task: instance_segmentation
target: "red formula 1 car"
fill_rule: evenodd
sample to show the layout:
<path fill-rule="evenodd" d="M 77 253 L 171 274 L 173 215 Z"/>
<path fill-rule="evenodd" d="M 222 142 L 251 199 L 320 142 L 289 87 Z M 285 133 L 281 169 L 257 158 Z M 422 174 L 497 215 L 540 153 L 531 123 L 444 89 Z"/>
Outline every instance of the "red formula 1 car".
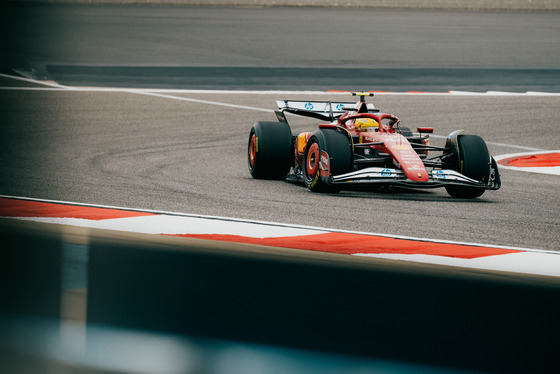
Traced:
<path fill-rule="evenodd" d="M 463 130 L 453 131 L 448 137 L 444 147 L 430 146 L 429 135 L 434 129 L 420 126 L 415 134 L 408 128 L 400 126 L 398 118 L 391 114 L 382 113 L 371 104 L 365 103 L 365 96 L 374 96 L 369 93 L 352 93 L 360 98 L 359 102 L 278 101 L 277 122 L 256 122 L 249 133 L 248 156 L 249 171 L 254 178 L 265 179 L 288 179 L 302 182 L 311 190 L 317 192 L 335 192 L 357 186 L 399 186 L 413 188 L 427 188 L 444 187 L 451 196 L 461 198 L 473 198 L 481 196 L 486 189 L 497 190 L 501 184 L 496 162 L 490 155 L 483 139 L 479 136 L 463 134 Z M 294 136 L 286 119 L 285 112 L 330 122 L 320 125 L 316 132 L 304 132 Z"/>

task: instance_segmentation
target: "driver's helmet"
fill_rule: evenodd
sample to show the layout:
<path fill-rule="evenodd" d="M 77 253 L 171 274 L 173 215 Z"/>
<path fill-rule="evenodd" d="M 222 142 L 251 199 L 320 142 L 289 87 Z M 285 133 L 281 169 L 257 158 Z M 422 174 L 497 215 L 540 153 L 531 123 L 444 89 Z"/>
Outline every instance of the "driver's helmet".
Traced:
<path fill-rule="evenodd" d="M 379 125 L 377 121 L 371 118 L 360 118 L 356 119 L 354 124 L 356 129 L 356 131 L 376 131 L 379 127 Z"/>

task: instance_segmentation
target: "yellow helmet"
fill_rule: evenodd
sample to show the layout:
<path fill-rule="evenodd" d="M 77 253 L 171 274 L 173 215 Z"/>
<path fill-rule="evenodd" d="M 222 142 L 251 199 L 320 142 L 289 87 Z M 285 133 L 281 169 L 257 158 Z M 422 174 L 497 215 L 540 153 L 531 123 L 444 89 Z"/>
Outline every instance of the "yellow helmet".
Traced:
<path fill-rule="evenodd" d="M 359 118 L 355 120 L 355 127 L 357 131 L 372 131 L 369 129 L 377 129 L 379 126 L 378 122 L 373 119 L 369 118 Z"/>

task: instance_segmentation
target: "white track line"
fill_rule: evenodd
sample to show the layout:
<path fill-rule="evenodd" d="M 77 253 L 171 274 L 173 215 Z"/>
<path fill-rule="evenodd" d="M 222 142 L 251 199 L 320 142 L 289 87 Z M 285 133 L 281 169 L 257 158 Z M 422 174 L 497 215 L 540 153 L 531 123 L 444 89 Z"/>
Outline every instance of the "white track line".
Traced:
<path fill-rule="evenodd" d="M 523 150 L 539 152 L 550 152 L 550 151 L 539 148 L 528 147 L 524 146 L 514 145 L 502 143 L 486 141 L 486 144 L 496 146 L 504 147 L 515 148 Z M 449 136 L 446 136 L 431 134 L 430 137 L 444 139 L 448 137 Z"/>
<path fill-rule="evenodd" d="M 127 88 L 66 86 L 57 84 L 53 82 L 39 81 L 31 79 L 0 74 L 0 77 L 11 78 L 52 87 L 61 90 L 70 90 L 86 92 L 128 92 L 137 93 L 141 92 L 158 93 L 193 94 L 224 94 L 247 95 L 277 95 L 282 94 L 305 95 L 323 95 L 346 96 L 351 92 L 301 90 L 303 91 L 283 90 L 218 90 L 196 89 L 168 89 L 146 88 Z M 560 96 L 560 93 L 540 92 L 526 91 L 528 92 L 496 92 L 492 91 L 482 92 L 468 92 L 451 91 L 447 92 L 374 92 L 375 96 L 475 96 L 485 97 L 488 96 L 509 96 L 530 97 L 535 96 L 539 97 L 554 96 Z M 48 90 L 48 88 L 32 87 L 0 87 L 0 90 Z"/>
<path fill-rule="evenodd" d="M 548 152 L 550 151 L 546 150 L 545 150 L 541 148 L 537 148 L 522 146 L 506 144 L 502 143 L 492 142 L 485 142 L 488 144 L 496 146 L 507 147 L 516 148 L 529 151 Z"/>
<path fill-rule="evenodd" d="M 228 94 L 268 94 L 272 95 L 281 94 L 311 94 L 348 95 L 351 91 L 316 91 L 312 90 L 302 91 L 280 90 L 215 90 L 193 89 L 157 89 L 145 88 L 133 89 L 125 88 L 91 87 L 67 86 L 58 84 L 54 82 L 39 81 L 34 79 L 0 73 L 0 77 L 24 81 L 41 85 L 62 89 L 91 92 L 99 91 L 102 92 L 120 92 L 143 93 L 205 93 Z M 421 92 L 417 91 L 405 92 L 375 91 L 373 92 L 376 96 L 387 95 L 410 96 L 447 96 L 451 95 L 460 96 L 560 96 L 560 93 L 542 92 L 528 91 L 524 93 L 520 92 L 492 91 L 480 92 L 458 91 L 453 90 L 446 92 Z M 24 88 L 12 87 L 0 87 L 0 89 L 7 90 L 16 90 Z M 41 88 L 25 88 L 31 90 L 41 90 Z"/>
<path fill-rule="evenodd" d="M 274 111 L 270 109 L 259 108 L 255 107 L 241 105 L 212 101 L 196 99 L 177 96 L 167 95 L 141 90 L 126 90 L 123 92 L 128 92 L 136 94 L 140 94 L 168 99 L 192 102 L 226 107 L 256 111 L 266 112 L 269 113 L 273 113 Z"/>

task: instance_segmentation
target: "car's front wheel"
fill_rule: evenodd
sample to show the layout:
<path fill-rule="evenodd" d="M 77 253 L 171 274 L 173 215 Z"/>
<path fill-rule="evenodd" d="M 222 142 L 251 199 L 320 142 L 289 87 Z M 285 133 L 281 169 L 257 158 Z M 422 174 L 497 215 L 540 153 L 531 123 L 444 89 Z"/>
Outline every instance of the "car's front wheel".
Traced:
<path fill-rule="evenodd" d="M 321 175 L 328 171 L 329 176 L 347 173 L 351 170 L 352 160 L 352 155 L 350 145 L 348 138 L 345 134 L 329 129 L 322 129 L 317 131 L 309 138 L 304 152 L 302 169 L 304 182 L 308 189 L 315 192 L 337 192 L 341 189 L 338 186 L 330 184 L 328 177 Z"/>
<path fill-rule="evenodd" d="M 467 177 L 483 182 L 487 184 L 489 180 L 491 171 L 491 158 L 485 142 L 481 137 L 474 135 L 459 135 L 457 138 L 457 143 L 458 157 L 454 169 Z M 452 197 L 461 198 L 474 198 L 479 197 L 485 192 L 484 188 L 471 187 L 467 186 L 456 186 L 450 185 L 445 187 L 447 191 Z"/>

